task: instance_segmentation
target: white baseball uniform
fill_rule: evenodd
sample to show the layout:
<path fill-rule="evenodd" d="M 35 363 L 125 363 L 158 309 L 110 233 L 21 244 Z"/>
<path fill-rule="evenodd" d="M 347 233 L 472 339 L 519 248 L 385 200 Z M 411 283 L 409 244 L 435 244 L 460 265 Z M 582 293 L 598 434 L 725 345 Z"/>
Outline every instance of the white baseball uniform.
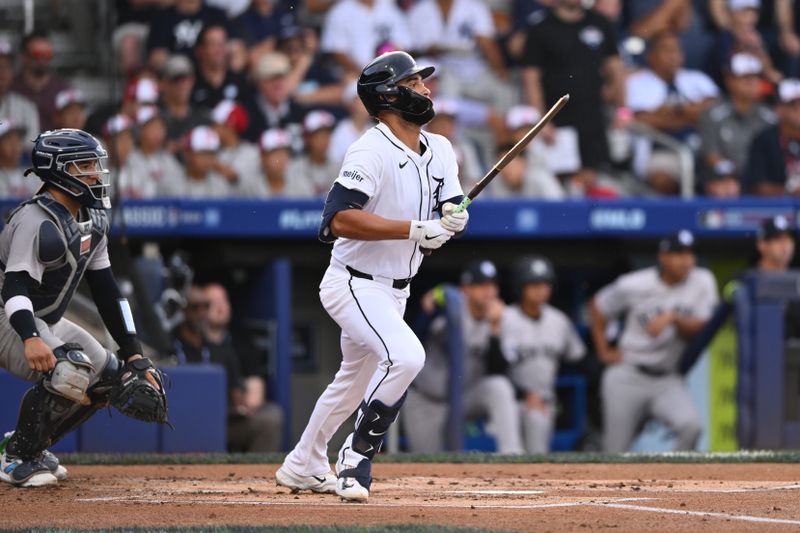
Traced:
<path fill-rule="evenodd" d="M 409 292 L 408 283 L 417 272 L 423 258 L 416 242 L 409 240 L 364 241 L 339 237 L 334 243 L 330 264 L 320 285 L 320 299 L 326 310 L 342 329 L 341 340 L 342 364 L 333 381 L 321 395 L 299 442 L 283 463 L 294 473 L 305 476 L 320 476 L 330 471 L 326 445 L 337 429 L 359 406 L 362 400 L 367 404 L 376 399 L 388 406 L 398 404 L 426 360 L 423 346 L 403 318 Z M 420 138 L 422 153 L 418 154 L 399 141 L 387 126 L 381 123 L 367 131 L 348 151 L 336 182 L 347 189 L 359 191 L 368 197 L 362 209 L 388 219 L 401 220 L 429 220 L 437 217 L 436 210 L 441 202 L 462 196 L 455 156 L 450 142 L 442 136 L 422 132 Z M 342 448 L 339 460 L 344 464 L 357 464 L 361 458 L 350 447 L 352 433 Z"/>

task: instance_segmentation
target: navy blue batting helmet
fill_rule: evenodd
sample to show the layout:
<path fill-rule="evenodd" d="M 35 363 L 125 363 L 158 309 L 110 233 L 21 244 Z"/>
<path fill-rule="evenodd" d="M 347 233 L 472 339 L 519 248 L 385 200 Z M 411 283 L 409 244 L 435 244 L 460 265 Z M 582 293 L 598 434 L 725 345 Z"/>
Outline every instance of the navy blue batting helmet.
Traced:
<path fill-rule="evenodd" d="M 419 66 L 416 62 L 408 53 L 400 51 L 386 53 L 376 58 L 363 69 L 357 83 L 358 94 L 365 107 L 372 116 L 376 116 L 380 110 L 392 110 L 400 113 L 405 120 L 420 125 L 427 123 L 435 116 L 432 101 L 428 98 L 406 87 L 398 85 L 399 82 L 412 76 L 418 74 L 424 79 L 431 75 L 435 69 L 431 66 Z"/>
<path fill-rule="evenodd" d="M 32 153 L 32 168 L 25 172 L 33 172 L 47 185 L 57 187 L 86 207 L 109 209 L 111 204 L 108 192 L 109 187 L 108 170 L 106 166 L 108 155 L 101 143 L 93 136 L 81 130 L 73 129 L 60 129 L 41 133 L 35 141 Z M 83 179 L 95 177 L 87 183 Z"/>

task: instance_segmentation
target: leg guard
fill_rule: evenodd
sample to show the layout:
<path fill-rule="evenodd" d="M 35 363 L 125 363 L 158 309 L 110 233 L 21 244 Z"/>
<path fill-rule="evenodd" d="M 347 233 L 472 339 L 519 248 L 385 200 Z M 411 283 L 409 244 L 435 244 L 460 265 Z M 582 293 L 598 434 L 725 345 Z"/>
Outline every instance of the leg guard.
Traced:
<path fill-rule="evenodd" d="M 110 357 L 109 362 L 101 374 L 100 380 L 85 393 L 92 403 L 86 405 L 76 402 L 50 391 L 45 385 L 45 377 L 25 394 L 22 401 L 16 430 L 8 443 L 7 450 L 9 455 L 27 460 L 36 458 L 47 448 L 78 426 L 103 406 L 112 387 L 111 383 L 116 375 L 119 365 L 117 357 Z"/>
<path fill-rule="evenodd" d="M 406 397 L 405 392 L 400 400 L 391 406 L 387 406 L 378 400 L 374 400 L 368 405 L 362 402 L 360 420 L 353 435 L 352 444 L 353 450 L 371 460 L 380 449 L 384 441 L 384 437 L 392 423 L 396 420 L 400 409 Z"/>

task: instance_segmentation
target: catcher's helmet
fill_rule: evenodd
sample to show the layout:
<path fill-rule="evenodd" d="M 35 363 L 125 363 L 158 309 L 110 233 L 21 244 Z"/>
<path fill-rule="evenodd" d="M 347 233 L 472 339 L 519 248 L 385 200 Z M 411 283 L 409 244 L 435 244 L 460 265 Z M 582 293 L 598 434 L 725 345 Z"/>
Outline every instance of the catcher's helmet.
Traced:
<path fill-rule="evenodd" d="M 542 282 L 552 284 L 555 282 L 555 275 L 552 263 L 547 259 L 541 256 L 530 256 L 521 259 L 514 264 L 514 281 L 517 295 L 521 294 L 522 288 L 529 283 L 538 283 Z"/>
<path fill-rule="evenodd" d="M 60 129 L 41 133 L 35 141 L 32 153 L 32 167 L 26 171 L 26 175 L 30 172 L 35 173 L 45 184 L 55 186 L 77 200 L 84 206 L 109 210 L 111 204 L 108 194 L 109 184 L 108 175 L 109 171 L 105 165 L 108 155 L 101 143 L 93 136 L 81 130 L 73 129 Z M 79 178 L 87 176 L 97 176 L 97 183 L 87 184 Z M 86 163 L 93 164 L 90 171 L 85 168 Z"/>
<path fill-rule="evenodd" d="M 363 69 L 357 83 L 358 94 L 365 107 L 372 116 L 376 116 L 380 110 L 391 110 L 399 112 L 404 119 L 410 122 L 421 125 L 430 121 L 435 116 L 432 101 L 428 98 L 406 87 L 398 85 L 398 82 L 418 73 L 424 80 L 434 72 L 434 67 L 430 66 L 424 67 L 418 66 L 413 58 L 405 52 L 397 51 L 383 54 L 372 61 Z"/>

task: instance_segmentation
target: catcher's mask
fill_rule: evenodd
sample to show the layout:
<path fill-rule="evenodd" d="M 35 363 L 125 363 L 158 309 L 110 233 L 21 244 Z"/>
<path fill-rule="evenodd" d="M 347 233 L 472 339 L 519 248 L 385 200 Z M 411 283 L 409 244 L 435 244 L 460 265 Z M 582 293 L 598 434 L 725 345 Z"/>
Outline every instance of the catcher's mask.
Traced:
<path fill-rule="evenodd" d="M 25 174 L 33 172 L 46 184 L 56 187 L 77 200 L 82 205 L 93 208 L 109 209 L 111 204 L 108 192 L 109 188 L 109 171 L 107 167 L 108 154 L 100 142 L 93 136 L 81 130 L 73 129 L 61 129 L 44 132 L 35 140 L 32 152 L 32 168 L 28 169 Z"/>

